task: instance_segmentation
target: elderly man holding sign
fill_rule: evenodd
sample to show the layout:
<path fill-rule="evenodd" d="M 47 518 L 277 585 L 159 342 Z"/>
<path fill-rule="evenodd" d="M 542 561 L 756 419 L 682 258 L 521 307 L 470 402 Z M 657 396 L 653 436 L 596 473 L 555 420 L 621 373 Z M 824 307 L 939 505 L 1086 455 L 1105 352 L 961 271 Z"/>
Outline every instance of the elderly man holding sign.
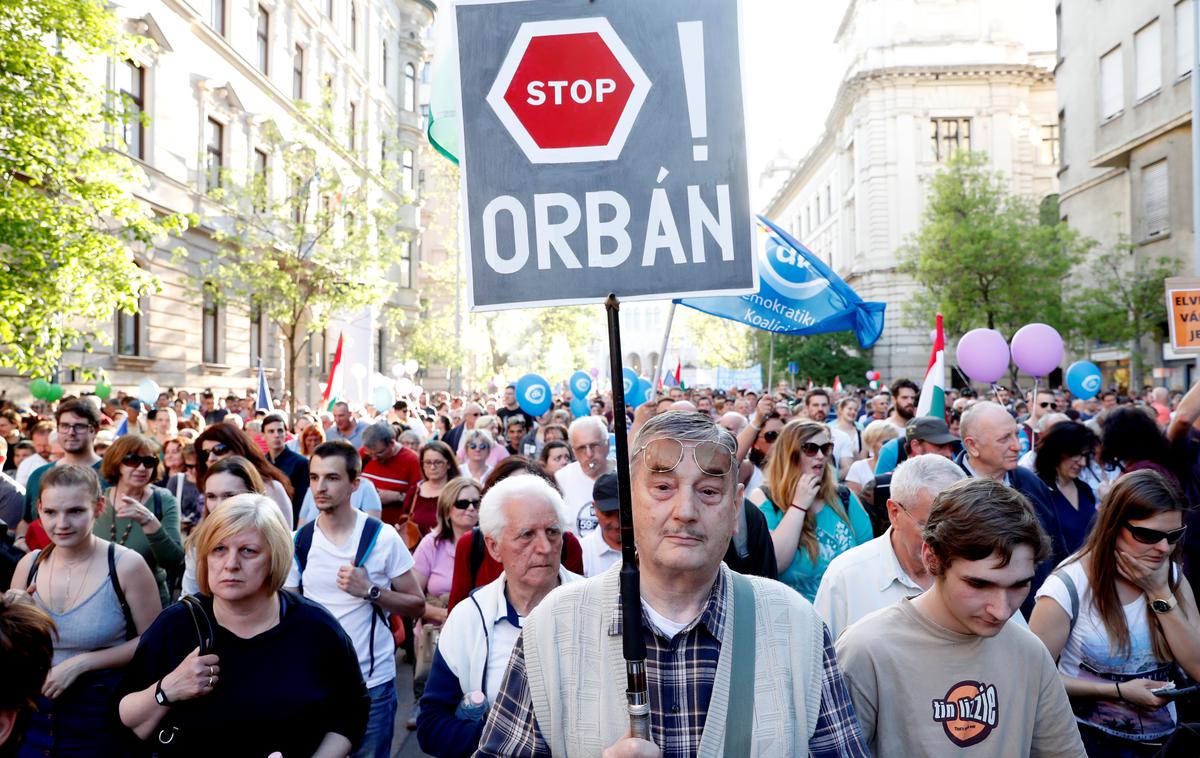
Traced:
<path fill-rule="evenodd" d="M 704 414 L 673 411 L 651 418 L 635 437 L 631 458 L 633 522 L 640 557 L 642 609 L 639 620 L 646 639 L 651 742 L 627 737 L 629 719 L 623 707 L 625 680 L 621 643 L 622 616 L 617 602 L 619 565 L 596 577 L 563 586 L 546 598 L 525 621 L 502 687 L 491 710 L 477 756 L 667 756 L 868 755 L 825 629 L 809 603 L 782 584 L 736 574 L 721 564 L 742 504 L 742 487 L 736 482 L 735 441 Z"/>

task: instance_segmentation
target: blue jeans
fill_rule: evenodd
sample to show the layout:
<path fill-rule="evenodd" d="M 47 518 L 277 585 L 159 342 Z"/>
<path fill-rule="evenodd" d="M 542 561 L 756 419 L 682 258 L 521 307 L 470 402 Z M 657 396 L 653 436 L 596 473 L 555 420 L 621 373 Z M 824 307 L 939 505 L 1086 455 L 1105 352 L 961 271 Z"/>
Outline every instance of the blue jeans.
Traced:
<path fill-rule="evenodd" d="M 393 680 L 367 690 L 371 701 L 366 731 L 358 748 L 353 754 L 352 758 L 390 758 L 393 739 L 397 706 L 397 695 Z"/>

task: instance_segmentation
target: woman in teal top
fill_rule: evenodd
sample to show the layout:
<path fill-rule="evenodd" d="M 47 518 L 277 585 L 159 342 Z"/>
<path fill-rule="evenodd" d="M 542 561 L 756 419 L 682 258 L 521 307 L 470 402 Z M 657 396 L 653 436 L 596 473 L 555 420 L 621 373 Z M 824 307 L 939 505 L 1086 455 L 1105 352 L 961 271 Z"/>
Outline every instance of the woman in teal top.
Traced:
<path fill-rule="evenodd" d="M 765 472 L 765 484 L 750 494 L 750 498 L 764 514 L 771 532 L 779 573 L 779 580 L 794 588 L 810 601 L 814 599 L 823 574 L 835 556 L 873 537 L 869 516 L 849 489 L 839 493 L 829 426 L 805 419 L 798 419 L 788 423 L 780 432 Z"/>

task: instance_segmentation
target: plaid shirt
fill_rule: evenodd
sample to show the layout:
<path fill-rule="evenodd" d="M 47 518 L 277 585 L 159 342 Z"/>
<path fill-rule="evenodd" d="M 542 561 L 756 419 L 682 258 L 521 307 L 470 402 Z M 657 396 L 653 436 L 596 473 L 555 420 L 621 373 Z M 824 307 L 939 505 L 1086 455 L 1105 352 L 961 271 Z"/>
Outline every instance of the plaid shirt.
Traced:
<path fill-rule="evenodd" d="M 684 758 L 697 754 L 714 684 L 726 617 L 727 596 L 723 572 L 718 578 L 701 615 L 669 641 L 648 621 L 643 608 L 642 620 L 647 650 L 646 668 L 651 710 L 651 738 L 661 749 L 663 758 Z M 513 649 L 505 679 L 491 709 L 476 756 L 514 758 L 549 758 L 552 754 L 537 725 L 528 683 L 522 638 Z M 835 656 L 829 632 L 825 628 L 821 701 L 815 730 L 809 743 L 809 755 L 819 758 L 870 756 Z M 616 616 L 608 632 L 613 637 L 622 634 L 622 620 L 618 601 Z"/>

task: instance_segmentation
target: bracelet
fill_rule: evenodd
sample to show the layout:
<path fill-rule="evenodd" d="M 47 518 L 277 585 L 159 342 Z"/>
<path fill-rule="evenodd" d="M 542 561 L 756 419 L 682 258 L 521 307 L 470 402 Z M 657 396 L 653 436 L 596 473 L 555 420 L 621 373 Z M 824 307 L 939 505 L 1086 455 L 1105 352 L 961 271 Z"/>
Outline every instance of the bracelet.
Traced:
<path fill-rule="evenodd" d="M 1118 700 L 1125 701 L 1123 697 L 1120 690 L 1120 683 L 1121 682 L 1117 681 L 1113 683 L 1115 683 L 1116 687 Z"/>
<path fill-rule="evenodd" d="M 803 513 L 807 513 L 810 508 L 804 508 L 794 504 L 790 504 L 788 509 L 795 509 L 799 510 Z"/>

